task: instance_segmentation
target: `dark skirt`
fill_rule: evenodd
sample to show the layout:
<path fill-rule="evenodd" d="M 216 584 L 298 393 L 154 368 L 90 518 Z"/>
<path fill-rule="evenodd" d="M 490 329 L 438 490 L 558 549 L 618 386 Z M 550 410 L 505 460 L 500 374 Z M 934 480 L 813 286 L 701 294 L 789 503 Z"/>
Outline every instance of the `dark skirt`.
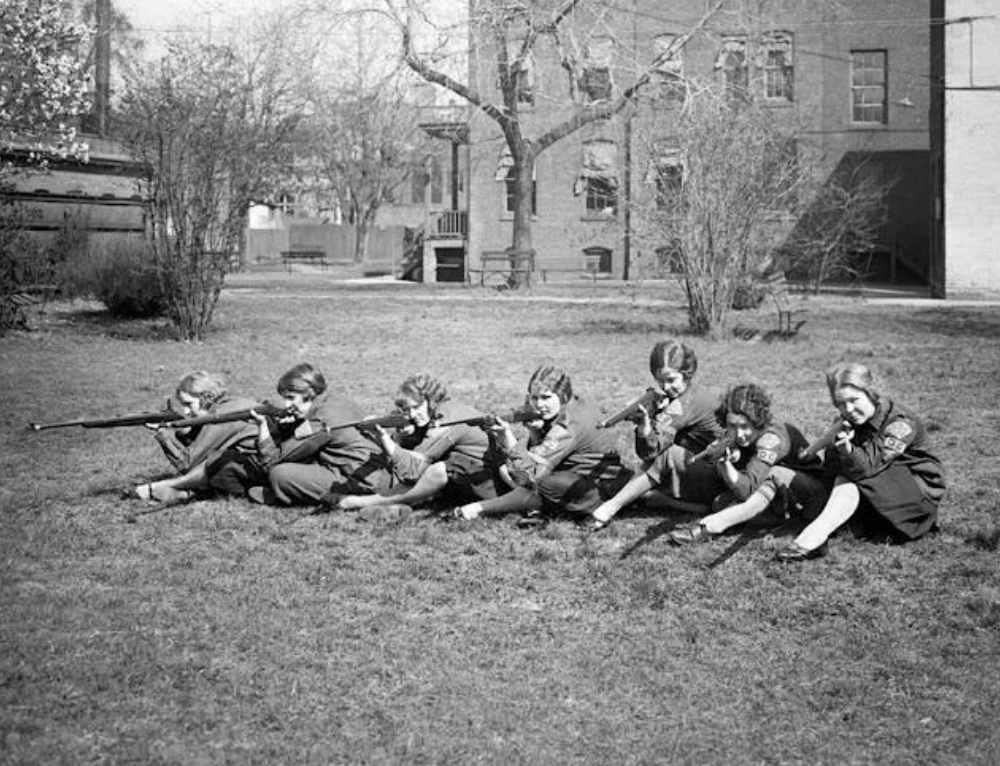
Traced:
<path fill-rule="evenodd" d="M 908 468 L 899 464 L 892 464 L 878 474 L 856 482 L 861 495 L 861 504 L 859 510 L 860 522 L 874 522 L 876 527 L 888 525 L 890 532 L 909 540 L 917 539 L 936 526 L 938 515 L 938 505 L 936 501 L 928 497 L 923 488 Z"/>

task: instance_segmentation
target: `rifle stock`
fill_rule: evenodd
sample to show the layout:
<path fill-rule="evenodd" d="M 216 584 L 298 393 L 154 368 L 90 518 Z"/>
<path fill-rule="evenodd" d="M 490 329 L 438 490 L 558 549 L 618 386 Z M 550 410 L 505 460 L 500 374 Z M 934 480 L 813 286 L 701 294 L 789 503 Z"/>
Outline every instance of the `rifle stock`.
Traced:
<path fill-rule="evenodd" d="M 199 426 L 232 422 L 253 420 L 252 412 L 265 416 L 277 417 L 288 411 L 265 401 L 256 407 L 228 412 L 211 414 L 189 418 L 180 418 L 164 423 L 164 427 L 175 428 L 187 428 Z"/>
<path fill-rule="evenodd" d="M 79 426 L 87 429 L 125 427 L 143 425 L 147 423 L 155 423 L 166 424 L 174 422 L 182 418 L 181 414 L 168 410 L 151 413 L 143 413 L 110 418 L 92 419 L 80 419 L 49 423 L 29 423 L 27 427 L 29 431 L 38 431 Z"/>
<path fill-rule="evenodd" d="M 826 430 L 822 435 L 812 442 L 806 447 L 800 450 L 798 454 L 798 459 L 802 461 L 812 459 L 821 451 L 833 445 L 836 441 L 837 435 L 846 428 L 851 426 L 842 419 L 838 417 Z"/>
<path fill-rule="evenodd" d="M 715 440 L 704 449 L 692 457 L 690 461 L 691 463 L 702 460 L 716 460 L 722 457 L 728 449 L 734 446 L 735 442 L 730 436 L 726 435 Z"/>
<path fill-rule="evenodd" d="M 325 427 L 327 432 L 349 428 L 358 428 L 360 429 L 371 428 L 378 426 L 383 428 L 394 429 L 403 428 L 410 425 L 410 421 L 408 417 L 399 413 L 389 414 L 391 415 L 371 417 L 329 426 Z"/>
<path fill-rule="evenodd" d="M 538 413 L 532 410 L 520 409 L 498 414 L 490 413 L 443 421 L 437 425 L 441 427 L 464 424 L 481 427 L 488 427 L 492 425 L 499 419 L 503 420 L 510 423 L 521 423 L 539 419 Z"/>
<path fill-rule="evenodd" d="M 631 401 L 620 410 L 597 424 L 597 428 L 609 428 L 629 418 L 638 412 L 640 407 L 648 409 L 649 407 L 657 405 L 665 395 L 661 392 L 651 387 L 646 390 L 642 395 Z"/>

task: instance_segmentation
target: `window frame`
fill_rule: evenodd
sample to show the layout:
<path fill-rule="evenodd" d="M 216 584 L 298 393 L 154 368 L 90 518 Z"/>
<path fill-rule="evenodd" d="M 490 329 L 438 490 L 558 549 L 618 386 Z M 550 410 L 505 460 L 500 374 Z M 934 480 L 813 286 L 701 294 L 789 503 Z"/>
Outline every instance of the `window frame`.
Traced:
<path fill-rule="evenodd" d="M 851 49 L 850 92 L 851 124 L 855 126 L 875 126 L 888 124 L 888 49 Z M 870 119 L 864 118 L 865 111 L 878 108 L 879 119 Z M 877 103 L 865 97 L 873 93 L 881 93 L 881 98 Z M 875 57 L 881 58 L 881 67 L 870 65 Z M 876 81 L 869 82 L 869 78 Z M 864 82 L 858 82 L 859 78 Z"/>
<path fill-rule="evenodd" d="M 584 197 L 584 211 L 587 218 L 601 217 L 606 218 L 617 218 L 619 210 L 619 197 L 617 180 L 610 176 L 586 176 L 585 180 Z M 596 188 L 601 184 L 604 188 Z M 607 204 L 601 205 L 602 200 Z"/>

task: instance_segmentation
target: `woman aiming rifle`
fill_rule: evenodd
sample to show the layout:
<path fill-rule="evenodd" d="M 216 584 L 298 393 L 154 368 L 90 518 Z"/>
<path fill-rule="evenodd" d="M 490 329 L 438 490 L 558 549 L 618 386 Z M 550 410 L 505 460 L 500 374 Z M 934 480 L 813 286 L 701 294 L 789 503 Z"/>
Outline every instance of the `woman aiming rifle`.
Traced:
<path fill-rule="evenodd" d="M 807 456 L 806 441 L 800 430 L 791 424 L 776 420 L 771 413 L 771 397 L 760 385 L 742 384 L 730 388 L 722 398 L 718 416 L 726 431 L 723 447 L 707 459 L 715 461 L 716 470 L 727 489 L 713 500 L 712 514 L 693 523 L 680 525 L 669 533 L 669 540 L 679 545 L 708 541 L 729 528 L 758 516 L 773 506 L 778 520 L 794 514 L 812 518 L 817 516 L 828 494 L 828 486 L 822 479 L 822 466 L 817 456 Z"/>
<path fill-rule="evenodd" d="M 664 502 L 668 507 L 689 510 L 705 508 L 724 487 L 712 465 L 705 461 L 692 461 L 694 457 L 723 435 L 716 417 L 716 403 L 714 398 L 700 391 L 692 382 L 699 365 L 694 350 L 680 341 L 669 339 L 656 343 L 649 358 L 650 372 L 662 394 L 655 407 L 638 407 L 634 416 L 636 453 L 643 462 L 643 469 L 617 493 L 593 511 L 591 529 L 595 531 L 605 528 L 622 508 L 643 497 Z"/>
<path fill-rule="evenodd" d="M 491 429 L 491 435 L 505 460 L 504 470 L 512 488 L 510 492 L 494 499 L 475 502 L 454 509 L 455 518 L 470 520 L 485 515 L 538 511 L 548 515 L 566 514 L 583 518 L 605 498 L 611 496 L 632 474 L 621 462 L 614 433 L 598 428 L 599 415 L 596 409 L 574 394 L 569 375 L 555 366 L 542 366 L 535 371 L 528 383 L 528 409 L 537 413 L 537 419 L 526 422 L 528 434 L 526 442 L 519 442 L 507 421 L 500 418 Z"/>
<path fill-rule="evenodd" d="M 824 451 L 824 466 L 833 478 L 833 487 L 822 511 L 790 544 L 775 553 L 779 561 L 794 562 L 821 557 L 826 553 L 828 538 L 854 516 L 871 531 L 902 541 L 917 539 L 936 526 L 939 504 L 945 492 L 945 477 L 940 461 L 928 449 L 926 428 L 918 417 L 886 396 L 876 385 L 868 368 L 861 364 L 847 363 L 834 366 L 827 372 L 826 379 L 831 399 L 844 423 L 833 444 Z"/>
<path fill-rule="evenodd" d="M 374 509 L 361 514 L 363 518 L 394 519 L 409 512 L 409 506 L 444 494 L 453 504 L 494 498 L 510 490 L 501 478 L 495 452 L 490 450 L 490 439 L 481 426 L 488 416 L 467 405 L 451 400 L 445 387 L 437 378 L 419 373 L 404 380 L 396 394 L 395 405 L 408 421 L 407 426 L 392 433 L 382 428 L 375 429 L 387 461 L 399 482 L 384 493 L 360 494 L 341 496 L 334 493 L 322 499 L 323 504 L 345 510 Z"/>
<path fill-rule="evenodd" d="M 156 440 L 167 459 L 180 475 L 135 486 L 128 493 L 131 497 L 170 504 L 180 503 L 192 499 L 195 491 L 210 489 L 205 467 L 226 452 L 249 454 L 255 453 L 256 429 L 254 423 L 243 420 L 176 429 L 167 422 L 147 423 L 147 427 L 154 431 Z M 185 375 L 177 384 L 174 396 L 184 419 L 224 414 L 248 409 L 258 405 L 253 399 L 229 394 L 225 380 L 220 375 L 202 370 L 198 370 Z"/>

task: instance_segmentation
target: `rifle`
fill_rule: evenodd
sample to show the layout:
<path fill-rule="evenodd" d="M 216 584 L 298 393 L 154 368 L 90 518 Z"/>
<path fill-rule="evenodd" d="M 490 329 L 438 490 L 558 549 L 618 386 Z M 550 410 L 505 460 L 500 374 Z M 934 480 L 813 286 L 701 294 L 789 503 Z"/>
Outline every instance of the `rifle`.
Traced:
<path fill-rule="evenodd" d="M 851 427 L 846 421 L 838 417 L 826 430 L 823 434 L 807 446 L 799 451 L 798 458 L 801 461 L 812 459 L 821 451 L 835 444 L 838 433 Z"/>
<path fill-rule="evenodd" d="M 264 402 L 252 408 L 236 410 L 230 412 L 210 414 L 196 417 L 175 419 L 164 423 L 164 427 L 175 428 L 186 428 L 240 421 L 249 421 L 254 419 L 250 412 L 255 412 L 259 415 L 264 416 L 278 417 L 287 413 L 287 409 L 279 407 L 268 402 Z"/>
<path fill-rule="evenodd" d="M 373 428 L 377 426 L 389 429 L 397 429 L 406 427 L 412 424 L 410 420 L 407 416 L 400 413 L 394 413 L 389 415 L 383 416 L 370 417 L 362 419 L 328 426 L 324 429 L 328 432 L 348 428 L 356 428 L 360 429 Z"/>
<path fill-rule="evenodd" d="M 510 423 L 521 423 L 539 419 L 539 415 L 535 410 L 520 409 L 497 415 L 490 413 L 443 421 L 437 424 L 440 427 L 464 424 L 487 428 L 495 424 L 498 418 Z"/>
<path fill-rule="evenodd" d="M 629 418 L 639 412 L 640 407 L 648 410 L 651 406 L 658 405 L 661 400 L 665 397 L 665 394 L 650 386 L 642 395 L 631 401 L 620 410 L 597 424 L 597 428 L 609 428 Z"/>
<path fill-rule="evenodd" d="M 732 448 L 735 444 L 734 439 L 727 434 L 715 440 L 700 452 L 693 456 L 690 460 L 692 463 L 697 461 L 704 460 L 716 461 L 722 457 L 728 449 Z"/>
<path fill-rule="evenodd" d="M 110 428 L 143 425 L 147 423 L 154 423 L 165 424 L 175 422 L 183 418 L 182 414 L 169 410 L 163 411 L 89 420 L 81 419 L 49 423 L 29 423 L 27 429 L 31 431 L 37 431 L 77 426 L 85 428 Z"/>

